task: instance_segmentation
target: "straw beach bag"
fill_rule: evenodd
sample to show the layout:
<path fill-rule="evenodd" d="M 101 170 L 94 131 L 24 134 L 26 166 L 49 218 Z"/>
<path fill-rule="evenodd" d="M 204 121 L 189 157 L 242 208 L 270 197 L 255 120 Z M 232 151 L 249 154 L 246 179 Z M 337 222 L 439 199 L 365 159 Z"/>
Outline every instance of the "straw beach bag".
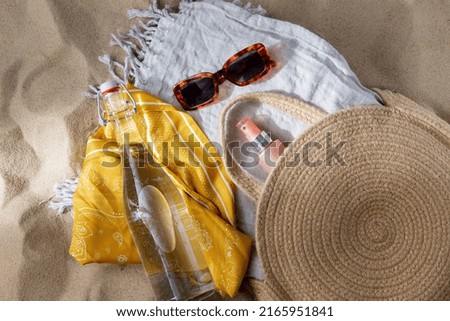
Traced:
<path fill-rule="evenodd" d="M 246 173 L 229 154 L 225 159 L 232 180 L 258 203 L 256 222 L 256 245 L 265 276 L 265 281 L 250 281 L 258 299 L 274 300 L 450 300 L 450 125 L 429 111 L 401 95 L 388 91 L 377 90 L 386 106 L 359 106 L 345 109 L 332 114 L 326 114 L 303 101 L 278 94 L 259 93 L 240 96 L 226 107 L 222 115 L 222 127 L 230 109 L 238 103 L 254 100 L 268 104 L 303 121 L 307 121 L 310 125 L 286 150 L 263 185 Z M 327 154 L 326 145 L 331 134 L 334 142 L 343 142 L 338 154 L 345 164 L 329 162 L 333 155 Z M 312 142 L 316 148 L 311 149 L 308 158 L 318 161 L 313 164 L 301 160 L 305 146 Z M 224 147 L 228 143 L 226 135 L 222 135 Z"/>

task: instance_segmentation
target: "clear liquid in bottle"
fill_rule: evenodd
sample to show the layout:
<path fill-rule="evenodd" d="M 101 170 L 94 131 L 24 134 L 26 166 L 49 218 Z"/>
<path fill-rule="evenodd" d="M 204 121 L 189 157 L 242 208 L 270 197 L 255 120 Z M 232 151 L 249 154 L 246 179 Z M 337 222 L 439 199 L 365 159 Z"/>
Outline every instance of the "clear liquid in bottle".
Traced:
<path fill-rule="evenodd" d="M 143 143 L 136 139 L 139 135 L 133 117 L 134 112 L 129 110 L 123 89 L 114 90 L 108 81 L 108 89 L 102 89 L 108 94 L 104 97 L 105 110 L 116 123 L 116 135 L 123 135 L 121 146 L 121 155 L 124 183 L 124 200 L 128 225 L 145 270 L 148 275 L 156 300 L 179 300 L 202 299 L 214 293 L 214 284 L 199 242 L 196 236 L 196 230 L 191 216 L 188 212 L 182 195 L 163 168 L 154 159 L 151 153 Z"/>

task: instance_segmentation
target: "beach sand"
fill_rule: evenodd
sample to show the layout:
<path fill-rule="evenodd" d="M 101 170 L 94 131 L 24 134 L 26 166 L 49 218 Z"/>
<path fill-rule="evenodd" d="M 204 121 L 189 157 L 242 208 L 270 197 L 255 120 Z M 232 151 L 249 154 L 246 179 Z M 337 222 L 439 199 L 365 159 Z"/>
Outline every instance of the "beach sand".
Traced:
<path fill-rule="evenodd" d="M 111 33 L 128 30 L 131 23 L 127 20 L 126 10 L 132 7 L 148 8 L 148 0 L 111 1 L 27 0 L 15 1 L 9 0 L 0 2 L 0 41 L 1 45 L 0 66 L 1 88 L 0 123 L 0 270 L 0 300 L 146 300 L 152 298 L 141 266 L 121 266 L 93 264 L 81 266 L 68 254 L 72 223 L 70 215 L 57 216 L 47 203 L 55 183 L 79 175 L 87 136 L 97 127 L 95 102 L 80 95 L 89 85 L 109 78 L 106 66 L 96 58 L 104 52 L 111 52 L 109 45 Z M 449 40 L 450 12 L 449 0 L 433 1 L 413 1 L 283 0 L 254 0 L 253 4 L 261 4 L 270 16 L 299 24 L 322 36 L 342 53 L 365 86 L 393 89 L 434 110 L 443 118 L 450 122 L 450 44 Z M 112 51 L 113 56 L 122 54 Z M 241 299 L 249 298 L 243 293 Z"/>

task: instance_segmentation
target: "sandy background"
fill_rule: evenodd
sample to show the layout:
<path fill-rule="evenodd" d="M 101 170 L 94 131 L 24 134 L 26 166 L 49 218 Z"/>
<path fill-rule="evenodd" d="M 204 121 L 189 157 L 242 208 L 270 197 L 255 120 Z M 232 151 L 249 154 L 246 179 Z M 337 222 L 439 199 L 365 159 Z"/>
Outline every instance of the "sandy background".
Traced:
<path fill-rule="evenodd" d="M 0 300 L 147 300 L 150 292 L 145 287 L 145 276 L 140 266 L 121 267 L 109 265 L 92 265 L 81 267 L 67 252 L 70 240 L 71 216 L 57 217 L 44 201 L 52 194 L 52 187 L 57 182 L 76 175 L 80 170 L 86 136 L 96 128 L 96 115 L 94 104 L 80 95 L 88 83 L 97 83 L 109 77 L 106 68 L 97 60 L 97 56 L 109 50 L 110 33 L 128 30 L 130 23 L 126 18 L 126 10 L 131 7 L 148 7 L 148 0 L 101 0 L 96 1 L 42 0 L 6 0 L 0 2 L 0 75 L 1 79 L 0 122 L 0 273 Z M 450 2 L 446 0 L 437 1 L 347 0 L 254 0 L 253 3 L 263 5 L 270 16 L 302 25 L 326 39 L 346 57 L 350 65 L 365 85 L 393 89 L 433 109 L 450 122 Z"/>

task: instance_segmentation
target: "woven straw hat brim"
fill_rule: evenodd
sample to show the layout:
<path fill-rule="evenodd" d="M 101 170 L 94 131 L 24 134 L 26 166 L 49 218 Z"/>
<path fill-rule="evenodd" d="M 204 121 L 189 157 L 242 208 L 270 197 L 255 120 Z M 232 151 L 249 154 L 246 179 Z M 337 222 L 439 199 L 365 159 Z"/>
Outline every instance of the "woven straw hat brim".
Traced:
<path fill-rule="evenodd" d="M 268 294 L 274 300 L 407 300 L 450 299 L 450 134 L 448 124 L 422 113 L 403 108 L 373 107 L 358 107 L 343 110 L 328 116 L 310 128 L 287 149 L 267 181 L 259 201 L 256 225 L 256 244 L 265 275 Z M 331 167 L 324 162 L 318 167 L 306 166 L 302 159 L 305 144 L 316 141 L 324 148 L 310 148 L 309 161 L 325 160 L 327 156 L 326 145 L 331 133 L 332 146 L 345 141 L 338 153 L 347 165 L 341 166 L 334 161 Z M 297 157 L 301 161 L 295 166 L 286 165 Z"/>

